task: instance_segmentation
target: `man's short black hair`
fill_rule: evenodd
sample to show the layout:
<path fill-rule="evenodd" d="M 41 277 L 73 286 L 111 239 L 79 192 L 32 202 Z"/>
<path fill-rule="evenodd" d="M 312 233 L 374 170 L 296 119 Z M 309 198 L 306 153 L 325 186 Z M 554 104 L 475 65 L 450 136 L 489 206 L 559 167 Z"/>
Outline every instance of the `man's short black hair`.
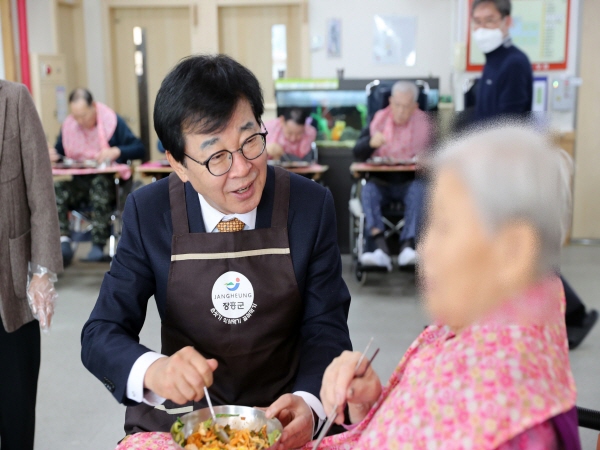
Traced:
<path fill-rule="evenodd" d="M 165 149 L 169 151 L 176 161 L 182 162 L 184 157 L 186 134 L 209 134 L 222 131 L 228 124 L 239 101 L 244 99 L 249 102 L 256 120 L 259 124 L 264 111 L 262 91 L 258 81 L 251 71 L 226 55 L 195 55 L 183 59 L 170 71 L 163 81 L 157 95 L 154 110 L 154 124 L 155 130 Z"/>
<path fill-rule="evenodd" d="M 284 110 L 283 115 L 285 121 L 291 121 L 299 125 L 305 125 L 308 116 L 307 112 L 300 108 L 294 107 Z"/>
<path fill-rule="evenodd" d="M 92 95 L 90 91 L 84 88 L 79 87 L 73 90 L 69 95 L 69 103 L 73 103 L 79 100 L 83 99 L 89 107 L 91 106 L 94 100 Z"/>
<path fill-rule="evenodd" d="M 511 0 L 474 0 L 472 6 L 471 13 L 473 13 L 476 7 L 483 3 L 492 3 L 497 9 L 500 13 L 502 18 L 511 15 Z"/>

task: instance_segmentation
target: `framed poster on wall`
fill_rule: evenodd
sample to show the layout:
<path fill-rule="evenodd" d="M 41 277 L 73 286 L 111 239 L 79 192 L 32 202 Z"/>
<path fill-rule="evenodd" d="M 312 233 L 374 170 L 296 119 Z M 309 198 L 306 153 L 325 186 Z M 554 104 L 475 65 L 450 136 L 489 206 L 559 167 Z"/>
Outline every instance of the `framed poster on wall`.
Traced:
<path fill-rule="evenodd" d="M 570 7 L 571 0 L 512 0 L 512 14 L 513 24 L 510 31 L 514 44 L 526 53 L 532 63 L 533 69 L 537 71 L 556 70 L 563 70 L 567 69 L 568 53 Z M 473 0 L 469 0 L 467 36 L 467 71 L 481 71 L 486 58 L 471 40 L 471 7 Z"/>

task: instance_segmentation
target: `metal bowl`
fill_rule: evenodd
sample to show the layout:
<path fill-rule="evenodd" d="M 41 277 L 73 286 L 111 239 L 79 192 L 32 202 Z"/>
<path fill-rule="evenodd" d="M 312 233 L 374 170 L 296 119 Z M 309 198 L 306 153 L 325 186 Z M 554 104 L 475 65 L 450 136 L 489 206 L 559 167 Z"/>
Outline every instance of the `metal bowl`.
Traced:
<path fill-rule="evenodd" d="M 217 424 L 222 427 L 229 425 L 231 429 L 239 430 L 244 429 L 248 429 L 252 431 L 258 431 L 266 424 L 268 434 L 275 430 L 283 431 L 283 427 L 277 418 L 267 419 L 263 411 L 252 407 L 224 405 L 224 406 L 214 406 L 215 415 L 217 415 Z M 183 432 L 186 439 L 191 435 L 198 424 L 211 418 L 211 413 L 208 407 L 184 415 L 179 418 L 184 424 Z M 226 417 L 219 417 L 220 414 L 227 415 L 231 415 Z"/>

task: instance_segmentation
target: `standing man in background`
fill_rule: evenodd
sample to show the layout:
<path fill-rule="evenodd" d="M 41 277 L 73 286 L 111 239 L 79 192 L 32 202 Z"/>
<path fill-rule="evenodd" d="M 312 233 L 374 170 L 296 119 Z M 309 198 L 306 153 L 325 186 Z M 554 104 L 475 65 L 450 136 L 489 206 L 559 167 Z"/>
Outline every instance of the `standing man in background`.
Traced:
<path fill-rule="evenodd" d="M 56 298 L 54 287 L 57 273 L 62 272 L 62 262 L 59 244 L 59 229 L 50 162 L 43 128 L 30 95 L 25 86 L 2 80 L 0 86 L 0 203 L 3 207 L 0 216 L 0 353 L 0 443 L 2 450 L 32 450 L 34 445 L 36 395 L 40 361 L 40 325 L 44 330 L 49 328 Z"/>
<path fill-rule="evenodd" d="M 477 97 L 475 109 L 475 121 L 482 121 L 508 115 L 513 117 L 517 115 L 524 116 L 531 110 L 533 90 L 533 74 L 530 61 L 525 53 L 513 45 L 509 30 L 512 25 L 510 0 L 474 0 L 472 8 L 472 23 L 473 29 L 472 38 L 475 43 L 485 55 L 486 61 L 482 75 L 477 87 Z"/>
<path fill-rule="evenodd" d="M 55 145 L 49 148 L 50 159 L 55 162 L 64 157 L 80 162 L 94 159 L 98 164 L 107 163 L 125 163 L 130 160 L 143 158 L 145 152 L 143 144 L 132 132 L 123 119 L 107 106 L 94 100 L 91 93 L 87 89 L 77 88 L 69 96 L 70 115 L 65 119 Z M 101 261 L 106 258 L 104 254 L 104 247 L 110 235 L 110 219 L 115 199 L 112 174 L 74 176 L 72 181 L 58 182 L 55 186 L 61 234 L 61 248 L 65 266 L 69 265 L 73 257 L 68 216 L 69 210 L 79 207 L 82 202 L 90 203 L 92 211 L 92 247 L 85 261 Z"/>
<path fill-rule="evenodd" d="M 472 39 L 486 56 L 486 61 L 481 78 L 478 83 L 474 119 L 478 124 L 487 120 L 503 118 L 526 118 L 531 109 L 533 94 L 533 73 L 530 61 L 522 51 L 513 45 L 509 32 L 512 22 L 510 0 L 474 0 L 471 9 L 473 30 Z M 596 323 L 598 315 L 596 310 L 587 311 L 581 300 L 561 275 L 566 297 L 566 323 L 570 349 L 576 348 L 583 340 Z"/>

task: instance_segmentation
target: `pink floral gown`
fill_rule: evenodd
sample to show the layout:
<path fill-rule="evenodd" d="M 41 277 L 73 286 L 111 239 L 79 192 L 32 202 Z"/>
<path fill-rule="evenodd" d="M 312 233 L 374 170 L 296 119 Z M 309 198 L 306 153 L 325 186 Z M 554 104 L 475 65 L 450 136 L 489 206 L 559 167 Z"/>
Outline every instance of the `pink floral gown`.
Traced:
<path fill-rule="evenodd" d="M 352 430 L 342 434 L 325 438 L 320 447 L 327 450 L 350 449 L 516 449 L 558 449 L 559 442 L 549 419 L 574 408 L 576 396 L 575 384 L 570 368 L 564 314 L 564 296 L 560 279 L 551 277 L 517 298 L 508 301 L 495 313 L 455 335 L 446 326 L 430 326 L 418 337 L 405 354 L 379 399 L 365 419 Z"/>

